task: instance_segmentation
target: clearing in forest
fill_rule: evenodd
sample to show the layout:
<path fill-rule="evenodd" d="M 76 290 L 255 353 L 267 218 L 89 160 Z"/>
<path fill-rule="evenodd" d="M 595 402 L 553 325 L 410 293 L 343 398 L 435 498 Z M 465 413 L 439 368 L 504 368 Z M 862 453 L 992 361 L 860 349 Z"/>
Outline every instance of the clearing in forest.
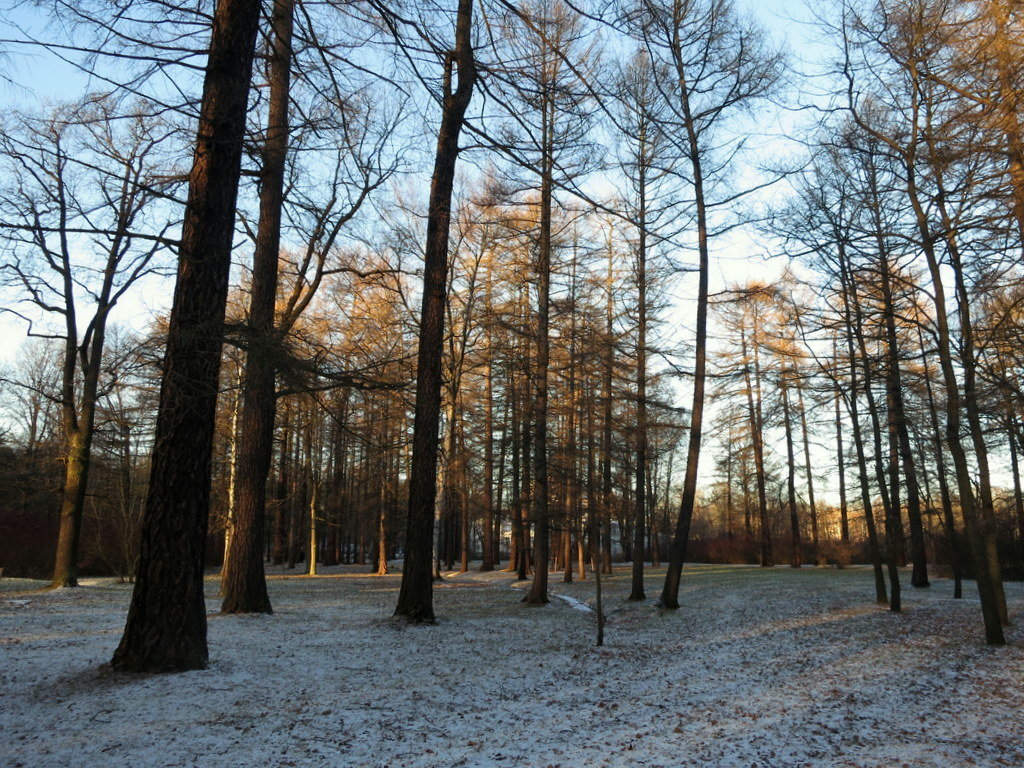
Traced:
<path fill-rule="evenodd" d="M 871 575 L 866 569 L 761 569 L 743 566 L 686 566 L 679 611 L 658 614 L 652 603 L 627 603 L 629 568 L 619 568 L 607 582 L 607 645 L 595 649 L 595 616 L 558 599 L 542 608 L 524 606 L 508 572 L 452 574 L 436 591 L 437 626 L 407 627 L 390 621 L 401 576 L 375 577 L 348 565 L 313 578 L 274 571 L 269 582 L 274 616 L 210 615 L 210 668 L 171 676 L 122 675 L 103 670 L 121 634 L 131 586 L 93 579 L 80 589 L 36 593 L 34 581 L 0 580 L 0 765 L 11 768 L 155 766 L 389 766 L 393 768 L 451 766 L 635 766 L 761 768 L 807 766 L 1024 766 L 1024 636 L 1019 618 L 1002 649 L 985 646 L 973 583 L 964 600 L 954 602 L 950 583 L 940 579 L 928 590 L 907 590 L 902 616 L 873 605 Z M 554 578 L 553 589 L 586 602 L 594 595 L 593 579 L 564 584 Z M 1008 583 L 1011 615 L 1024 614 L 1023 585 Z M 663 571 L 650 570 L 648 594 L 657 594 Z M 217 579 L 207 579 L 208 606 L 217 606 Z"/>

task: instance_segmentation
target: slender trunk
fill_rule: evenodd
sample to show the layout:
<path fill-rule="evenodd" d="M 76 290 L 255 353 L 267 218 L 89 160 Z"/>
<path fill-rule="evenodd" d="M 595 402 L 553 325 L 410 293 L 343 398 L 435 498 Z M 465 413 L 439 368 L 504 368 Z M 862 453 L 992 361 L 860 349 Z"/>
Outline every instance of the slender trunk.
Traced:
<path fill-rule="evenodd" d="M 309 478 L 308 530 L 307 569 L 307 576 L 317 576 L 318 530 L 318 518 L 317 509 L 318 505 L 319 485 L 316 470 L 311 470 Z"/>
<path fill-rule="evenodd" d="M 636 425 L 635 514 L 633 535 L 631 591 L 627 600 L 636 601 L 645 600 L 644 579 L 644 547 L 646 535 L 647 495 L 648 428 L 646 387 L 647 371 L 646 353 L 647 341 L 647 280 L 646 163 L 646 150 L 641 133 L 641 142 L 638 185 L 640 193 L 638 210 L 637 283 L 637 335 L 636 352 L 637 358 L 636 373 L 637 421 Z"/>
<path fill-rule="evenodd" d="M 834 343 L 833 350 L 833 357 L 836 361 L 834 403 L 834 419 L 836 438 L 836 446 L 839 490 L 840 512 L 840 540 L 844 545 L 850 542 L 848 502 L 846 492 L 846 474 L 845 457 L 842 431 L 843 427 L 840 407 L 841 394 L 838 376 L 838 351 Z"/>
<path fill-rule="evenodd" d="M 385 456 L 381 463 L 378 484 L 378 507 L 376 524 L 376 543 L 377 555 L 374 573 L 382 576 L 388 573 L 387 509 L 388 505 L 388 473 L 386 469 L 387 460 Z M 381 441 L 381 445 L 387 445 L 390 437 L 385 428 Z"/>
<path fill-rule="evenodd" d="M 565 504 L 564 527 L 566 538 L 564 554 L 565 558 L 563 581 L 572 582 L 573 536 L 574 532 L 582 553 L 582 534 L 579 517 L 579 485 L 577 453 L 577 413 L 578 409 L 577 376 L 577 351 L 576 347 L 577 327 L 577 266 L 579 262 L 578 253 L 574 251 L 571 270 L 571 278 L 569 302 L 570 307 L 568 389 L 567 417 L 565 451 Z M 580 578 L 585 578 L 581 561 Z"/>
<path fill-rule="evenodd" d="M 506 474 L 507 458 L 508 432 L 511 423 L 510 410 L 511 393 L 507 392 L 505 398 L 501 437 L 498 444 L 499 449 L 498 458 L 498 471 L 495 496 L 493 505 L 494 517 L 492 534 L 493 538 L 493 564 L 495 568 L 500 567 L 501 557 L 501 543 L 503 534 L 502 511 L 504 507 L 504 491 Z"/>
<path fill-rule="evenodd" d="M 476 69 L 471 39 L 473 0 L 459 0 L 454 51 L 446 62 L 441 125 L 439 130 L 429 202 L 417 370 L 416 401 L 413 434 L 413 455 L 409 491 L 405 557 L 401 586 L 394 615 L 415 623 L 433 622 L 431 558 L 432 527 L 436 490 L 438 427 L 441 397 L 441 363 L 444 335 L 445 297 L 448 263 L 448 244 L 454 174 L 459 151 L 459 137 L 476 78 Z M 451 90 L 453 68 L 457 76 L 457 88 Z"/>
<path fill-rule="evenodd" d="M 889 538 L 889 521 L 893 512 L 893 499 L 885 476 L 879 412 L 876 402 L 873 383 L 875 361 L 868 353 L 865 337 L 863 313 L 856 285 L 851 272 L 847 271 L 846 276 L 847 292 L 844 296 L 844 301 L 848 300 L 852 306 L 853 325 L 851 331 L 860 351 L 860 366 L 864 375 L 863 390 L 866 398 L 873 442 L 875 477 L 881 499 L 887 536 L 885 544 L 889 555 L 895 556 L 896 542 Z M 890 579 L 899 572 L 890 569 Z M 898 590 L 898 584 L 890 584 L 894 592 Z M 889 604 L 894 601 L 890 597 Z"/>
<path fill-rule="evenodd" d="M 938 418 L 938 409 L 935 401 L 926 354 L 922 354 L 923 370 L 931 428 L 933 436 L 932 443 L 941 503 L 943 524 L 947 539 L 951 567 L 954 579 L 954 599 L 962 599 L 962 587 L 963 573 L 958 530 L 953 510 L 951 494 L 948 484 L 946 463 L 942 445 L 942 433 Z M 922 350 L 924 349 L 922 338 Z"/>
<path fill-rule="evenodd" d="M 286 544 L 288 521 L 288 501 L 290 493 L 292 464 L 291 457 L 292 432 L 291 425 L 291 400 L 285 400 L 281 422 L 281 445 L 279 457 L 278 488 L 275 501 L 274 530 L 271 560 L 274 565 L 283 565 L 286 555 Z"/>
<path fill-rule="evenodd" d="M 787 372 L 783 370 L 780 376 L 780 386 L 783 411 L 783 423 L 785 436 L 787 465 L 787 502 L 789 510 L 791 537 L 792 542 L 791 563 L 791 568 L 798 568 L 802 567 L 801 534 L 795 487 L 795 456 L 790 403 L 789 402 L 789 386 L 787 380 Z"/>
<path fill-rule="evenodd" d="M 682 101 L 697 218 L 698 280 L 693 387 L 687 458 L 682 498 L 669 554 L 669 562 L 659 604 L 666 609 L 679 608 L 678 595 L 689 532 L 695 504 L 703 425 L 704 398 L 706 379 L 707 322 L 709 291 L 709 238 L 706 203 L 703 182 L 702 151 L 699 145 L 696 124 L 691 113 L 688 95 L 689 89 L 681 61 L 677 57 L 676 62 L 680 96 Z M 682 50 L 677 39 L 673 50 Z M 679 35 L 677 26 L 673 34 Z"/>
<path fill-rule="evenodd" d="M 859 410 L 859 398 L 858 364 L 855 349 L 855 333 L 851 297 L 852 288 L 844 241 L 839 237 L 838 244 L 842 307 L 850 380 L 848 406 L 857 462 L 858 478 L 873 570 L 876 596 L 876 602 L 880 604 L 888 604 L 888 597 L 882 565 L 882 560 L 872 505 L 866 454 Z"/>
<path fill-rule="evenodd" d="M 260 215 L 254 254 L 249 319 L 249 346 L 242 389 L 242 435 L 239 453 L 238 501 L 230 561 L 234 567 L 226 572 L 222 586 L 224 597 L 221 609 L 223 613 L 271 613 L 272 609 L 267 590 L 262 557 L 263 531 L 266 502 L 266 484 L 271 464 L 276 406 L 274 317 L 278 278 L 278 266 L 285 169 L 288 147 L 289 124 L 288 117 L 294 0 L 274 0 L 272 16 L 273 47 L 269 67 L 269 108 L 259 191 Z"/>
<path fill-rule="evenodd" d="M 733 440 L 733 425 L 730 419 L 728 434 L 728 444 L 726 448 L 726 469 L 725 490 L 726 496 L 725 503 L 726 507 L 725 511 L 726 517 L 726 535 L 730 542 L 735 538 L 734 521 L 733 496 L 733 467 L 734 463 Z"/>
<path fill-rule="evenodd" d="M 975 561 L 976 575 L 987 642 L 994 645 L 1004 645 L 1005 641 L 1002 625 L 1006 614 L 994 538 L 985 521 L 974 491 L 969 462 L 961 441 L 961 407 L 960 385 L 954 367 L 943 276 L 928 215 L 918 197 L 913 167 L 913 158 L 908 158 L 906 164 L 908 168 L 907 191 L 915 216 L 922 250 L 925 255 L 932 284 L 931 296 L 935 310 L 939 362 L 946 393 L 946 442 L 953 459 L 962 512 Z M 965 347 L 973 342 L 967 333 L 960 343 Z"/>
<path fill-rule="evenodd" d="M 484 471 L 482 545 L 482 559 L 479 571 L 492 571 L 495 567 L 494 536 L 494 451 L 493 396 L 492 369 L 494 352 L 491 334 L 491 315 L 492 267 L 490 259 L 487 268 L 485 306 L 486 319 L 485 339 L 487 360 L 484 375 L 484 451 L 483 464 Z"/>
<path fill-rule="evenodd" d="M 536 264 L 538 305 L 537 328 L 537 352 L 533 406 L 534 436 L 534 480 L 533 503 L 534 541 L 534 578 L 530 590 L 522 601 L 528 604 L 548 604 L 549 538 L 548 417 L 548 402 L 551 246 L 552 189 L 554 125 L 554 107 L 552 94 L 546 92 L 543 105 L 543 148 L 540 201 L 540 228 Z"/>
<path fill-rule="evenodd" d="M 460 548 L 461 554 L 460 573 L 468 572 L 471 557 L 470 522 L 470 513 L 467 495 L 465 490 L 468 486 L 468 479 L 466 470 L 464 441 L 460 440 L 459 453 L 460 458 L 458 463 L 459 475 L 459 488 L 458 493 L 460 500 Z"/>
<path fill-rule="evenodd" d="M 797 406 L 799 410 L 802 433 L 802 438 L 808 494 L 808 501 L 812 530 L 812 537 L 813 557 L 816 564 L 822 565 L 819 547 L 819 523 L 814 491 L 813 475 L 810 454 L 806 411 L 803 394 L 803 387 L 799 380 L 795 380 L 795 386 L 797 391 L 798 401 Z"/>
<path fill-rule="evenodd" d="M 600 517 L 604 510 L 606 498 L 603 494 L 600 498 L 597 494 L 594 416 L 591 398 L 592 389 L 588 387 L 587 403 L 587 501 L 588 517 L 587 524 L 592 566 L 595 580 L 595 608 L 597 615 L 597 631 L 596 646 L 603 646 L 604 634 L 604 624 L 602 578 L 602 552 L 600 531 L 601 525 Z"/>
<path fill-rule="evenodd" d="M 294 450 L 293 463 L 296 468 L 293 478 L 290 496 L 287 537 L 287 549 L 286 566 L 287 570 L 293 570 L 296 566 L 298 560 L 299 538 L 300 526 L 308 497 L 307 492 L 308 486 L 307 482 L 308 464 L 303 461 L 303 450 L 308 441 L 308 429 L 296 433 L 294 443 Z"/>
<path fill-rule="evenodd" d="M 869 156 L 867 169 L 870 192 L 873 200 L 874 234 L 879 261 L 880 286 L 882 293 L 887 355 L 887 381 L 890 430 L 894 431 L 903 468 L 903 478 L 907 491 L 907 511 L 911 535 L 912 575 L 911 585 L 919 588 L 928 586 L 927 565 L 917 474 L 910 442 L 903 397 L 903 391 L 899 361 L 899 345 L 895 321 L 895 303 L 888 249 L 885 239 L 885 227 L 881 217 L 881 202 L 873 156 Z M 899 523 L 899 506 L 893 502 L 893 514 Z M 894 499 L 898 492 L 897 484 L 894 480 L 892 490 Z M 902 539 L 902 526 L 896 531 Z"/>
<path fill-rule="evenodd" d="M 609 227 L 607 249 L 606 297 L 605 316 L 603 388 L 602 396 L 603 410 L 602 433 L 602 516 L 601 526 L 605 533 L 597 538 L 603 542 L 603 553 L 598 569 L 611 574 L 611 520 L 613 480 L 611 462 L 611 452 L 613 417 L 614 337 L 614 283 L 612 231 Z"/>
<path fill-rule="evenodd" d="M 900 557 L 903 551 L 903 543 L 900 509 L 900 490 L 898 438 L 894 415 L 895 411 L 890 394 L 887 409 L 890 480 L 890 504 L 886 512 L 885 526 L 888 569 L 890 580 L 890 610 L 898 613 L 901 609 L 901 587 L 899 576 Z"/>
<path fill-rule="evenodd" d="M 763 412 L 762 408 L 760 359 L 757 339 L 758 333 L 756 316 L 752 342 L 753 382 L 751 378 L 751 367 L 747 361 L 751 359 L 748 353 L 748 341 L 745 329 L 741 327 L 741 350 L 744 362 L 744 379 L 747 396 L 748 419 L 755 463 L 755 478 L 757 491 L 761 552 L 760 563 L 762 567 L 773 567 L 774 563 L 770 524 L 767 506 L 766 477 L 763 444 Z"/>
<path fill-rule="evenodd" d="M 1024 495 L 1022 489 L 1019 465 L 1019 454 L 1016 437 L 1012 407 L 1008 405 L 1008 422 L 1007 435 L 1010 451 L 1014 506 L 1018 533 L 1018 541 L 1024 541 Z"/>
<path fill-rule="evenodd" d="M 530 483 L 531 451 L 532 442 L 531 438 L 532 420 L 531 394 L 527 382 L 522 393 L 524 399 L 520 441 L 521 455 L 520 526 L 519 524 L 520 540 L 519 552 L 520 556 L 516 571 L 520 581 L 528 578 L 531 569 L 530 556 L 531 549 L 530 542 L 530 499 L 531 487 Z"/>
<path fill-rule="evenodd" d="M 510 380 L 508 390 L 508 397 L 512 404 L 510 414 L 512 435 L 511 446 L 511 489 L 512 495 L 510 507 L 510 547 L 507 571 L 516 571 L 519 565 L 520 557 L 519 547 L 522 536 L 520 529 L 522 523 L 521 508 L 522 504 L 521 489 L 521 475 L 520 458 L 521 454 L 520 437 L 522 431 L 519 426 L 520 416 L 519 394 L 513 374 L 510 373 Z"/>
<path fill-rule="evenodd" d="M 239 365 L 236 369 L 235 395 L 232 401 L 231 420 L 229 431 L 229 470 L 227 494 L 227 504 L 224 534 L 224 547 L 221 570 L 221 594 L 223 595 L 224 583 L 231 565 L 230 553 L 235 524 L 237 472 L 238 464 L 239 438 L 239 420 L 241 408 L 241 392 L 242 370 Z M 262 555 L 262 541 L 260 550 Z"/>

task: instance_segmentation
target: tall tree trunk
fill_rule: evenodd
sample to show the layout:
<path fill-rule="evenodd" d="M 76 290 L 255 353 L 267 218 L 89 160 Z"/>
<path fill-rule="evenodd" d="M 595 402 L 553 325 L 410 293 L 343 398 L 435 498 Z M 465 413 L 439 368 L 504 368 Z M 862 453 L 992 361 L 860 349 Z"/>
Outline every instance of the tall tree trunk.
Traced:
<path fill-rule="evenodd" d="M 492 379 L 494 350 L 491 330 L 492 324 L 492 266 L 493 258 L 489 258 L 487 267 L 485 305 L 485 340 L 487 357 L 484 375 L 484 451 L 483 466 L 484 470 L 482 544 L 482 559 L 479 571 L 492 571 L 495 567 L 494 540 L 494 463 L 493 384 Z"/>
<path fill-rule="evenodd" d="M 548 460 L 548 389 L 550 345 L 549 331 L 550 321 L 551 227 L 553 188 L 554 101 L 550 91 L 545 89 L 542 105 L 542 146 L 539 235 L 536 268 L 538 307 L 536 341 L 536 367 L 534 373 L 533 421 L 534 425 L 534 487 L 533 496 L 534 550 L 534 577 L 529 591 L 522 601 L 528 604 L 540 605 L 549 603 L 548 588 L 550 526 Z"/>
<path fill-rule="evenodd" d="M 377 555 L 374 573 L 382 576 L 388 573 L 387 511 L 388 499 L 387 487 L 388 483 L 387 458 L 382 456 L 381 465 L 379 470 L 378 501 L 376 533 L 376 545 Z M 381 445 L 386 446 L 390 438 L 387 428 L 386 414 L 382 417 L 383 431 L 381 438 Z"/>
<path fill-rule="evenodd" d="M 882 503 L 886 534 L 886 550 L 891 558 L 897 551 L 896 542 L 889 538 L 890 530 L 890 519 L 893 513 L 894 500 L 885 473 L 881 423 L 874 388 L 874 373 L 876 361 L 869 353 L 867 347 L 863 311 L 856 282 L 851 270 L 847 270 L 846 281 L 848 300 L 852 308 L 852 332 L 860 354 L 860 366 L 864 376 L 863 387 L 870 419 L 874 453 L 874 469 L 876 482 Z M 890 579 L 898 576 L 898 571 L 890 567 L 889 571 Z M 898 591 L 898 584 L 889 585 L 894 593 Z M 888 603 L 893 604 L 894 599 L 891 595 Z M 897 530 L 893 529 L 890 534 L 895 535 Z"/>
<path fill-rule="evenodd" d="M 281 421 L 281 446 L 279 455 L 278 484 L 275 502 L 274 525 L 271 561 L 275 566 L 283 564 L 287 555 L 287 542 L 288 516 L 292 468 L 291 451 L 292 437 L 291 400 L 286 398 Z"/>
<path fill-rule="evenodd" d="M 611 574 L 611 524 L 613 481 L 611 460 L 613 417 L 613 390 L 615 343 L 614 330 L 614 271 L 613 267 L 614 251 L 611 228 L 609 227 L 606 245 L 607 257 L 605 322 L 602 399 L 603 409 L 602 432 L 602 517 L 601 526 L 604 530 L 598 538 L 603 542 L 602 558 L 597 568 L 607 573 Z"/>
<path fill-rule="evenodd" d="M 781 392 L 787 463 L 787 503 L 789 510 L 792 552 L 790 564 L 792 568 L 800 568 L 802 564 L 802 554 L 801 533 L 795 487 L 795 457 L 791 411 L 789 399 L 789 385 L 787 379 L 787 373 L 784 369 L 780 375 L 779 384 Z"/>
<path fill-rule="evenodd" d="M 1017 444 L 1016 430 L 1014 426 L 1014 418 L 1012 405 L 1008 404 L 1007 417 L 1007 435 L 1011 461 L 1011 471 L 1013 483 L 1013 495 L 1019 542 L 1024 542 L 1024 494 L 1022 490 L 1019 462 L 1019 450 Z"/>
<path fill-rule="evenodd" d="M 229 469 L 224 536 L 224 549 L 221 570 L 221 595 L 224 591 L 224 584 L 231 566 L 230 551 L 235 525 L 237 489 L 237 478 L 239 443 L 239 423 L 242 395 L 241 390 L 242 376 L 243 372 L 241 366 L 236 366 L 235 396 L 232 401 L 231 416 L 231 421 L 229 429 Z M 262 557 L 262 541 L 260 551 Z"/>
<path fill-rule="evenodd" d="M 842 433 L 843 427 L 841 413 L 841 393 L 839 381 L 838 356 L 837 345 L 834 340 L 833 349 L 833 358 L 836 362 L 834 385 L 834 421 L 835 427 L 840 509 L 840 540 L 844 545 L 850 542 L 849 522 L 849 514 L 846 490 L 846 472 L 844 448 Z"/>
<path fill-rule="evenodd" d="M 901 517 L 898 436 L 894 421 L 894 410 L 890 395 L 887 410 L 890 481 L 890 503 L 886 513 L 885 526 L 888 569 L 890 578 L 890 610 L 898 613 L 901 609 L 901 588 L 898 569 L 901 564 L 901 558 L 904 548 Z"/>
<path fill-rule="evenodd" d="M 214 14 L 195 151 L 179 254 L 179 268 L 170 317 L 147 501 L 142 521 L 138 572 L 123 636 L 111 662 L 116 669 L 144 672 L 165 672 L 204 668 L 208 662 L 203 572 L 209 506 L 211 461 L 224 316 L 247 102 L 261 4 L 253 0 L 219 0 Z"/>
<path fill-rule="evenodd" d="M 510 505 L 510 541 L 508 566 L 505 570 L 513 572 L 518 570 L 520 558 L 520 544 L 522 537 L 520 529 L 522 523 L 521 470 L 520 461 L 521 453 L 520 438 L 522 431 L 519 426 L 521 409 L 518 389 L 514 374 L 510 372 L 507 398 L 511 401 L 510 418 L 512 435 L 511 446 L 511 489 L 512 495 Z"/>
<path fill-rule="evenodd" d="M 659 603 L 663 608 L 674 609 L 679 607 L 678 594 L 696 496 L 699 462 L 702 438 L 706 375 L 707 325 L 709 291 L 709 236 L 701 154 L 696 126 L 688 99 L 689 87 L 685 80 L 681 62 L 677 61 L 677 67 L 687 140 L 697 218 L 698 280 L 693 387 L 687 458 L 681 504 L 670 549 L 667 572 Z"/>
<path fill-rule="evenodd" d="M 520 471 L 521 480 L 520 491 L 520 530 L 519 561 L 517 568 L 517 576 L 520 581 L 528 579 L 531 568 L 530 521 L 531 468 L 532 426 L 532 400 L 528 382 L 530 376 L 526 376 L 523 392 L 523 419 L 521 425 L 520 446 L 521 450 Z"/>
<path fill-rule="evenodd" d="M 808 501 L 812 530 L 812 537 L 813 557 L 817 565 L 823 564 L 821 559 L 819 545 L 819 523 L 814 491 L 814 484 L 810 453 L 806 411 L 803 394 L 803 386 L 798 378 L 794 383 L 797 391 L 798 399 L 797 406 L 799 410 L 802 433 L 802 438 L 808 494 Z"/>
<path fill-rule="evenodd" d="M 307 563 L 307 576 L 317 576 L 318 532 L 318 512 L 320 484 L 317 470 L 312 467 L 309 477 L 308 530 L 306 559 Z"/>
<path fill-rule="evenodd" d="M 459 489 L 457 493 L 460 499 L 460 551 L 461 555 L 460 572 L 468 572 L 471 557 L 470 516 L 469 500 L 465 489 L 469 486 L 466 468 L 464 439 L 459 440 Z"/>
<path fill-rule="evenodd" d="M 417 367 L 416 402 L 413 433 L 413 454 L 409 493 L 404 567 L 395 616 L 416 623 L 435 621 L 432 599 L 431 546 L 436 487 L 438 431 L 441 397 L 441 360 L 444 336 L 445 297 L 448 263 L 448 242 L 454 174 L 459 151 L 459 138 L 476 79 L 476 68 L 471 38 L 473 0 L 458 0 L 454 51 L 446 62 L 441 125 L 439 130 L 430 195 L 424 265 L 424 279 Z M 452 70 L 456 69 L 457 87 L 452 91 Z"/>
<path fill-rule="evenodd" d="M 636 384 L 637 402 L 635 490 L 635 514 L 633 535 L 631 591 L 628 600 L 637 601 L 645 599 L 644 580 L 644 547 L 646 535 L 647 501 L 646 489 L 647 479 L 648 428 L 646 386 L 647 372 L 647 281 L 646 160 L 639 161 L 639 177 L 638 186 L 640 193 L 638 210 L 637 283 L 637 303 Z M 646 147 L 641 133 L 641 159 L 646 155 Z"/>
<path fill-rule="evenodd" d="M 858 395 L 859 368 L 855 347 L 855 330 L 852 293 L 853 289 L 844 240 L 837 237 L 837 242 L 842 292 L 841 296 L 850 381 L 848 406 L 857 462 L 858 478 L 873 570 L 877 604 L 888 604 L 888 597 L 883 570 L 881 551 L 876 528 L 872 503 L 866 454 L 860 418 Z"/>
<path fill-rule="evenodd" d="M 741 329 L 741 350 L 744 361 L 744 381 L 747 394 L 748 419 L 755 463 L 755 479 L 757 491 L 761 554 L 760 563 L 762 567 L 774 567 L 774 561 L 770 525 L 767 506 L 766 477 L 763 444 L 763 419 L 761 378 L 757 320 L 755 317 L 755 326 L 750 344 L 752 348 L 753 372 L 753 381 L 751 375 L 751 367 L 747 361 L 751 359 L 748 353 L 748 340 L 745 329 Z"/>
<path fill-rule="evenodd" d="M 308 443 L 308 429 L 295 433 L 293 463 L 296 470 L 293 474 L 291 491 L 289 499 L 289 514 L 288 519 L 286 568 L 291 571 L 295 568 L 298 560 L 300 543 L 299 539 L 301 523 L 306 508 L 308 484 L 307 479 L 309 468 L 308 463 L 303 461 L 303 449 Z M 309 414 L 304 414 L 307 419 Z"/>
<path fill-rule="evenodd" d="M 274 323 L 285 169 L 288 147 L 289 125 L 288 117 L 294 0 L 274 0 L 271 23 L 273 38 L 268 77 L 270 87 L 267 129 L 264 143 L 259 193 L 259 221 L 253 257 L 253 270 L 248 325 L 249 345 L 242 388 L 242 435 L 238 457 L 239 470 L 237 504 L 230 560 L 233 566 L 225 575 L 221 611 L 225 613 L 272 613 L 264 572 L 262 549 L 266 502 L 266 484 L 271 464 L 276 406 L 275 377 L 276 365 Z"/>
<path fill-rule="evenodd" d="M 887 358 L 888 413 L 890 429 L 895 432 L 899 455 L 903 465 L 903 480 L 906 484 L 908 519 L 911 533 L 912 577 L 912 587 L 928 587 L 927 564 L 917 474 L 912 453 L 903 398 L 903 390 L 899 362 L 900 354 L 895 319 L 895 301 L 888 247 L 884 237 L 886 229 L 882 218 L 881 201 L 874 158 L 872 153 L 867 160 L 867 169 L 872 205 L 875 244 L 878 251 L 880 286 L 882 292 Z M 898 492 L 897 484 L 894 480 L 892 491 L 894 500 Z M 894 503 L 894 515 L 899 522 L 899 507 Z M 895 533 L 902 534 L 901 525 Z"/>
<path fill-rule="evenodd" d="M 932 284 L 931 296 L 935 311 L 939 362 L 946 393 L 946 442 L 953 459 L 962 512 L 975 562 L 976 574 L 987 643 L 1002 646 L 1006 642 L 1002 626 L 1006 613 L 993 531 L 987 525 L 974 490 L 969 462 L 961 441 L 961 401 L 960 388 L 953 362 L 944 283 L 934 235 L 926 210 L 919 197 L 913 170 L 914 157 L 905 161 L 908 168 L 907 191 L 915 217 L 922 250 L 925 255 Z M 963 347 L 973 343 L 968 334 L 960 341 Z M 958 264 L 953 268 L 959 276 Z M 960 313 L 968 311 L 964 305 Z"/>

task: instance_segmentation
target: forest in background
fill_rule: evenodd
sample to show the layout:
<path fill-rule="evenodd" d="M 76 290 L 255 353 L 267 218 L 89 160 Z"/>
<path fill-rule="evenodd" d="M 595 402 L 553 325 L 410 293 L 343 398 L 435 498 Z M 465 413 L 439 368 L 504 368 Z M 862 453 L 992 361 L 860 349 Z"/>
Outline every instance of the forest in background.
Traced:
<path fill-rule="evenodd" d="M 135 574 L 146 510 L 172 490 L 195 516 L 187 561 L 225 566 L 225 611 L 267 611 L 263 561 L 303 568 L 358 562 L 382 572 L 426 542 L 431 570 L 508 567 L 534 579 L 533 600 L 544 602 L 549 568 L 576 579 L 619 558 L 634 562 L 633 599 L 642 599 L 644 562 L 873 563 L 877 599 L 900 609 L 899 565 L 912 564 L 911 584 L 927 586 L 929 568 L 978 579 L 988 640 L 1001 641 L 1002 578 L 1022 575 L 1021 253 L 1024 248 L 1021 9 L 1005 0 L 836 3 L 820 9 L 819 30 L 832 53 L 812 78 L 751 19 L 723 0 L 640 0 L 586 8 L 563 2 L 357 3 L 225 2 L 171 10 L 152 2 L 54 4 L 50 10 L 78 42 L 35 40 L 109 86 L 73 101 L 4 115 L 0 152 L 0 259 L 5 311 L 22 319 L 33 336 L 2 374 L 3 443 L 0 447 L 0 564 L 6 576 L 52 576 L 54 586 L 72 586 L 80 573 Z M 220 44 L 210 39 L 211 17 L 246 12 L 253 72 L 211 87 Z M 742 273 L 711 289 L 711 265 L 736 257 L 738 230 L 754 232 L 788 268 L 770 281 Z M 158 414 L 189 410 L 168 404 L 177 375 L 182 403 L 202 403 L 177 454 L 154 468 Z M 108 323 L 116 307 L 168 289 L 179 260 L 176 308 L 144 329 Z M 809 110 L 793 149 L 765 131 Z M 202 168 L 226 174 L 197 197 Z M 211 137 L 234 114 L 234 138 Z M 166 530 L 149 546 L 175 552 Z M 183 310 L 189 278 L 201 293 Z"/>

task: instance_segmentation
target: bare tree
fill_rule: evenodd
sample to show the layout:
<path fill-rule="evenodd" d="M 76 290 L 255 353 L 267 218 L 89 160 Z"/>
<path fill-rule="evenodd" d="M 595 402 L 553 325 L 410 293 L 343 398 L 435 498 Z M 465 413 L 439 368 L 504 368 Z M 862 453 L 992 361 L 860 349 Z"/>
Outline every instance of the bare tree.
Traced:
<path fill-rule="evenodd" d="M 420 322 L 415 411 L 404 570 L 395 616 L 415 623 L 434 622 L 431 564 L 441 390 L 441 361 L 443 346 L 452 193 L 461 132 L 477 78 L 473 42 L 473 0 L 459 0 L 455 24 L 454 48 L 444 54 L 442 87 L 438 95 L 442 109 L 431 184 L 424 256 L 424 280 Z"/>
<path fill-rule="evenodd" d="M 696 228 L 697 272 L 698 280 L 690 435 L 681 505 L 673 535 L 667 574 L 659 603 L 666 608 L 677 608 L 680 579 L 696 496 L 702 433 L 706 379 L 708 290 L 711 242 L 715 232 L 714 211 L 726 200 L 735 198 L 721 187 L 723 167 L 712 160 L 714 153 L 738 152 L 743 140 L 727 136 L 725 123 L 769 94 L 778 82 L 782 57 L 768 48 L 763 32 L 750 22 L 741 21 L 728 0 L 647 0 L 626 8 L 631 28 L 650 54 L 656 73 L 663 65 L 666 75 L 658 80 L 672 113 L 663 132 L 679 137 L 679 152 L 692 186 Z"/>
<path fill-rule="evenodd" d="M 125 106 L 99 97 L 59 108 L 46 118 L 19 116 L 0 137 L 8 182 L 0 197 L 0 227 L 8 233 L 1 269 L 7 285 L 18 293 L 9 311 L 29 321 L 29 334 L 60 338 L 63 347 L 59 401 L 64 447 L 64 481 L 61 497 L 60 526 L 51 588 L 76 586 L 80 536 L 97 408 L 102 391 L 103 360 L 109 317 L 120 299 L 138 282 L 154 271 L 157 256 L 173 243 L 165 236 L 170 224 L 153 227 L 144 219 L 159 200 L 173 192 L 174 183 L 167 180 L 163 150 L 173 126 L 123 110 Z M 18 307 L 27 304 L 47 318 L 39 327 Z"/>
<path fill-rule="evenodd" d="M 210 468 L 224 320 L 246 112 L 260 8 L 255 0 L 222 0 L 214 13 L 199 121 L 180 247 L 178 275 L 170 317 L 149 488 L 142 526 L 139 568 L 123 636 L 111 662 L 115 668 L 134 671 L 165 672 L 204 668 L 208 662 L 203 574 L 204 547 L 209 514 Z"/>

